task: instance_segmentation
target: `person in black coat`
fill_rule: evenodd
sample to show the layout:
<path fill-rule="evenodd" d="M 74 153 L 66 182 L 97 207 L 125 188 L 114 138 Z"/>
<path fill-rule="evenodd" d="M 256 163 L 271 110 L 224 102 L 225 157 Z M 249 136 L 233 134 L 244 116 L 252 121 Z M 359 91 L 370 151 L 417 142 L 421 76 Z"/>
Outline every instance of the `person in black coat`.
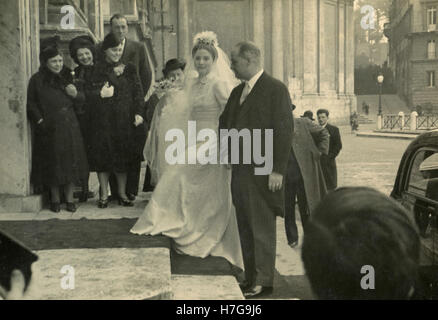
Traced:
<path fill-rule="evenodd" d="M 84 94 L 86 83 L 91 76 L 94 69 L 95 47 L 93 39 L 88 36 L 85 35 L 74 38 L 69 45 L 70 54 L 73 60 L 78 65 L 72 72 L 73 81 L 80 94 Z M 86 99 L 77 103 L 75 110 L 79 122 L 84 143 L 87 154 L 88 153 L 89 145 L 89 131 L 93 128 L 90 128 L 90 107 L 91 107 Z M 81 183 L 82 191 L 78 201 L 85 202 L 89 198 L 93 197 L 93 194 L 89 190 L 88 179 L 89 181 L 89 173 L 86 180 Z"/>
<path fill-rule="evenodd" d="M 72 82 L 70 70 L 64 66 L 62 56 L 55 43 L 47 46 L 41 46 L 40 61 L 40 70 L 32 76 L 29 82 L 27 97 L 27 111 L 34 134 L 31 183 L 35 186 L 41 184 L 50 188 L 51 194 L 51 211 L 60 212 L 60 188 L 63 187 L 68 211 L 75 212 L 77 208 L 73 202 L 73 188 L 87 177 L 88 169 L 87 159 L 79 125 L 74 109 L 76 100 L 82 99 L 76 87 Z"/>
<path fill-rule="evenodd" d="M 100 198 L 98 206 L 105 209 L 108 205 L 108 182 L 110 173 L 115 174 L 117 181 L 117 195 L 122 206 L 133 206 L 126 193 L 127 173 L 134 164 L 141 161 L 143 148 L 139 148 L 134 138 L 138 129 L 144 132 L 143 121 L 144 96 L 141 84 L 134 65 L 122 63 L 121 58 L 123 50 L 121 42 L 116 39 L 112 33 L 105 37 L 101 48 L 104 52 L 105 60 L 97 62 L 90 80 L 86 87 L 86 94 L 92 107 L 90 117 L 93 128 L 89 138 L 89 154 L 90 170 L 97 172 L 100 186 Z"/>
<path fill-rule="evenodd" d="M 337 173 L 336 158 L 339 154 L 342 148 L 342 144 L 341 139 L 339 128 L 335 126 L 328 123 L 329 117 L 329 111 L 325 109 L 319 109 L 317 112 L 318 121 L 321 126 L 327 129 L 330 135 L 329 154 L 321 156 L 321 164 L 328 192 L 337 188 Z"/>
<path fill-rule="evenodd" d="M 140 42 L 132 40 L 127 37 L 129 31 L 127 18 L 120 14 L 114 14 L 110 20 L 111 32 L 117 40 L 123 44 L 123 50 L 121 62 L 126 65 L 130 63 L 134 65 L 143 90 L 144 96 L 146 96 L 150 90 L 152 79 L 152 70 L 150 65 L 146 48 L 144 44 Z M 128 171 L 126 191 L 129 199 L 134 201 L 138 193 L 140 179 L 141 163 L 145 158 L 142 157 L 130 167 Z M 143 111 L 142 115 L 145 120 L 144 126 L 142 126 L 143 130 L 136 130 L 135 134 L 132 138 L 139 149 L 143 150 L 146 141 L 149 124 L 146 120 L 146 116 L 147 108 L 153 106 L 154 101 L 147 105 L 143 100 Z M 112 174 L 110 178 L 110 183 L 112 198 L 117 199 L 117 183 Z M 146 181 L 148 191 L 154 190 L 147 178 Z M 148 167 L 146 167 L 147 177 L 151 175 Z M 99 54 L 101 61 L 104 55 Z M 102 44 L 97 47 L 101 48 Z"/>
<path fill-rule="evenodd" d="M 244 295 L 248 297 L 253 297 L 272 292 L 275 266 L 276 248 L 276 216 L 284 216 L 284 187 L 290 150 L 292 146 L 292 137 L 294 128 L 290 97 L 287 87 L 281 82 L 265 73 L 261 67 L 261 56 L 260 49 L 251 42 L 241 42 L 233 49 L 231 57 L 231 66 L 237 77 L 246 81 L 233 90 L 220 118 L 220 128 L 230 130 L 261 129 L 262 135 L 260 149 L 263 153 L 270 148 L 265 142 L 266 129 L 272 129 L 272 151 L 265 155 L 272 166 L 268 172 L 257 172 L 263 167 L 252 160 L 250 164 L 242 164 L 243 142 L 239 143 L 240 164 L 232 164 L 232 178 L 231 187 L 233 203 L 235 206 L 244 262 L 246 282 L 241 285 Z M 232 149 L 229 154 L 237 151 Z"/>

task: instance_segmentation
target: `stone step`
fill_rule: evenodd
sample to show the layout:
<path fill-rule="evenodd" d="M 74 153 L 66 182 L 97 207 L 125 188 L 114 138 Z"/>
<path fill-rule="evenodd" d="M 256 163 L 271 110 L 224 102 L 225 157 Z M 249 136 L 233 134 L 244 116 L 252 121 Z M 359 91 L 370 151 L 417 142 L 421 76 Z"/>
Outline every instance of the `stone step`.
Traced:
<path fill-rule="evenodd" d="M 139 248 L 135 249 L 117 248 L 106 248 L 104 249 L 81 249 L 49 250 L 35 251 L 40 258 L 33 266 L 36 289 L 29 298 L 45 300 L 148 300 L 172 299 L 170 262 L 169 249 L 165 248 Z"/>
<path fill-rule="evenodd" d="M 199 275 L 171 275 L 171 286 L 173 294 L 173 299 L 178 300 L 243 300 L 245 299 L 234 276 L 221 276 Z"/>

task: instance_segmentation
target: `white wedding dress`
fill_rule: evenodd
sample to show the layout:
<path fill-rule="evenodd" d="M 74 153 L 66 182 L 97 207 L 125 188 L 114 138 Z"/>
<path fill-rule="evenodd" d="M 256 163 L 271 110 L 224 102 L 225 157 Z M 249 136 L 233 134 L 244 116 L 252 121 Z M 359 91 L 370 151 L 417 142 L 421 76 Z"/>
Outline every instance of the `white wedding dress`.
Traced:
<path fill-rule="evenodd" d="M 154 115 L 155 123 L 151 132 L 151 140 L 147 144 L 147 157 L 155 153 L 152 170 L 158 180 L 156 187 L 143 213 L 130 231 L 135 234 L 154 235 L 162 234 L 173 239 L 177 251 L 189 255 L 203 258 L 209 255 L 224 257 L 233 265 L 243 270 L 243 261 L 235 211 L 232 201 L 230 186 L 231 172 L 225 165 L 217 164 L 184 164 L 170 165 L 164 160 L 165 148 L 173 142 L 164 142 L 164 136 L 167 130 L 177 128 L 183 130 L 187 139 L 187 120 L 196 121 L 197 132 L 203 129 L 211 129 L 218 133 L 218 119 L 224 108 L 232 88 L 229 84 L 220 80 L 214 75 L 210 74 L 202 79 L 196 78 L 188 85 L 188 89 L 170 93 L 159 102 L 157 115 Z"/>

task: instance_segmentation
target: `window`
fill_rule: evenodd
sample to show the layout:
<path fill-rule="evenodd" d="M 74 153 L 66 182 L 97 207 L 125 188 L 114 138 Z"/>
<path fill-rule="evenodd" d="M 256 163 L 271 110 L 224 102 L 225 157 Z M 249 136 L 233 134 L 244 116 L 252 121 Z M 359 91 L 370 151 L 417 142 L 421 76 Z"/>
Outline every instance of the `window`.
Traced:
<path fill-rule="evenodd" d="M 436 84 L 435 79 L 435 71 L 427 71 L 427 75 L 428 87 L 435 87 Z"/>
<path fill-rule="evenodd" d="M 420 150 L 415 156 L 411 169 L 410 175 L 409 177 L 408 192 L 415 194 L 432 201 L 438 202 L 438 153 L 434 150 Z"/>
<path fill-rule="evenodd" d="M 111 16 L 117 13 L 123 14 L 124 15 L 129 19 L 137 19 L 137 11 L 136 0 L 126 0 L 122 1 L 118 0 L 103 0 L 102 3 L 103 9 L 103 13 L 106 20 L 109 20 Z"/>
<path fill-rule="evenodd" d="M 436 30 L 437 18 L 437 10 L 434 6 L 433 8 L 428 8 L 427 11 L 427 21 L 428 31 L 434 31 Z"/>
<path fill-rule="evenodd" d="M 428 48 L 427 55 L 428 59 L 435 59 L 436 57 L 436 44 L 435 40 L 429 40 L 428 43 Z"/>

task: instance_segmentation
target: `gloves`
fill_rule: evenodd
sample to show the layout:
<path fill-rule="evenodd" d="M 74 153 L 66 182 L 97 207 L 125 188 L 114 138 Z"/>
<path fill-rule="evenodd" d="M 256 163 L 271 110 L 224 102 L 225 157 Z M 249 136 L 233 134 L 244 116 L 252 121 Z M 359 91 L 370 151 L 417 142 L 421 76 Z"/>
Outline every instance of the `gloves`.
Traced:
<path fill-rule="evenodd" d="M 108 98 L 113 97 L 114 93 L 114 86 L 109 86 L 109 84 L 107 81 L 104 86 L 102 88 L 100 92 L 100 96 L 103 98 Z"/>

